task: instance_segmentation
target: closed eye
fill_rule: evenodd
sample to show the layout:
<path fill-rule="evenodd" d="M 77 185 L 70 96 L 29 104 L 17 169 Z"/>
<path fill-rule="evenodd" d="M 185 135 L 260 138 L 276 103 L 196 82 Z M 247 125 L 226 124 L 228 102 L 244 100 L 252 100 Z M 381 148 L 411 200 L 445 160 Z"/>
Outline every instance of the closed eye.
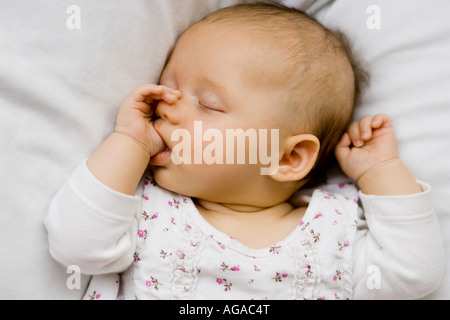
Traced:
<path fill-rule="evenodd" d="M 206 111 L 212 111 L 224 113 L 222 112 L 225 112 L 217 107 L 214 107 L 207 104 L 199 100 L 198 101 L 198 105 L 203 109 Z"/>

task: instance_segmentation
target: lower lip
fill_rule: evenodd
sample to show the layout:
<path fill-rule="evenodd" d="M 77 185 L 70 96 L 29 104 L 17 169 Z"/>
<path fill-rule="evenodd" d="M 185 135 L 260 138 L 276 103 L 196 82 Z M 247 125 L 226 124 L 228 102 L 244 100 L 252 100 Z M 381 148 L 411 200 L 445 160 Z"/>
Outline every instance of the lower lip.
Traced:
<path fill-rule="evenodd" d="M 171 151 L 167 149 L 163 151 L 158 153 L 152 157 L 151 156 L 150 163 L 152 165 L 161 165 L 168 162 L 167 161 L 171 158 Z"/>

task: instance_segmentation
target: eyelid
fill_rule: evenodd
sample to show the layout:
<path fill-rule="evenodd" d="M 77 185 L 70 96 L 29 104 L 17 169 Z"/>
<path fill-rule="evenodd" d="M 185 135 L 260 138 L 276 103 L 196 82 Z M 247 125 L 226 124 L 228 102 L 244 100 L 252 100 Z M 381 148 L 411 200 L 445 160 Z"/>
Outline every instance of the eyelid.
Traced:
<path fill-rule="evenodd" d="M 219 112 L 223 112 L 223 110 L 217 109 L 213 107 L 211 107 L 199 101 L 200 102 L 198 102 L 201 107 L 208 110 Z"/>
<path fill-rule="evenodd" d="M 216 106 L 204 101 L 199 99 L 200 98 L 196 98 L 196 102 L 203 108 L 209 110 L 218 112 L 222 112 L 223 114 L 224 110 L 220 107 Z"/>

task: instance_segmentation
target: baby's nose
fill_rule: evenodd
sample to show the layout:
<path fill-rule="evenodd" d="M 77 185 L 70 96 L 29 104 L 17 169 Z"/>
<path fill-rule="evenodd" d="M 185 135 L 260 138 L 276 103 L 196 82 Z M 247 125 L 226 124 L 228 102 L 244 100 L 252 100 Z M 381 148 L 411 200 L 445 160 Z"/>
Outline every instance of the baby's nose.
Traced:
<path fill-rule="evenodd" d="M 162 119 L 167 120 L 173 124 L 178 124 L 182 118 L 181 111 L 180 100 L 179 100 L 174 103 L 170 104 L 162 100 L 158 102 L 158 104 L 155 111 L 156 116 Z"/>

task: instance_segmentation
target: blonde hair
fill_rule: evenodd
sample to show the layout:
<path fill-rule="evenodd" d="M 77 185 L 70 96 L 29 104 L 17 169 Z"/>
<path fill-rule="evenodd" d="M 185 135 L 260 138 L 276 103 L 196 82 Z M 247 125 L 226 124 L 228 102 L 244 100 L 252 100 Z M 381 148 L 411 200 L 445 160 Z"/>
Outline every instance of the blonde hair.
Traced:
<path fill-rule="evenodd" d="M 317 184 L 325 180 L 327 169 L 335 162 L 334 151 L 336 145 L 351 120 L 354 108 L 360 95 L 362 85 L 366 84 L 368 80 L 368 75 L 354 55 L 347 37 L 341 31 L 328 29 L 322 25 L 314 18 L 299 10 L 276 3 L 265 1 L 237 5 L 216 11 L 202 19 L 199 23 L 230 23 L 234 24 L 238 23 L 241 30 L 261 32 L 269 37 L 262 37 L 260 42 L 266 47 L 265 53 L 277 55 L 285 67 L 278 71 L 278 78 L 274 75 L 269 81 L 282 81 L 284 87 L 289 89 L 291 96 L 291 104 L 287 107 L 289 120 L 296 116 L 298 130 L 305 130 L 313 134 L 319 139 L 321 146 L 316 164 L 307 177 L 309 184 Z"/>

